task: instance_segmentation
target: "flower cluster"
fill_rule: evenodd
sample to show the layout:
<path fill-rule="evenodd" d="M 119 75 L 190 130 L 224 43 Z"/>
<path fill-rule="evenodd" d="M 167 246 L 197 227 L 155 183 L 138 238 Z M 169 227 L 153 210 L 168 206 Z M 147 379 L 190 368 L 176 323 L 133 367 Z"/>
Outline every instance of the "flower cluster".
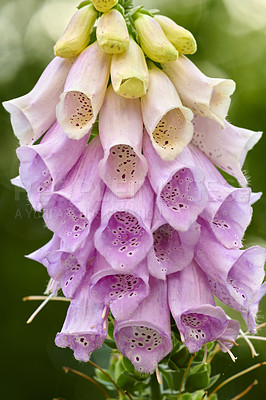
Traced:
<path fill-rule="evenodd" d="M 158 364 L 171 350 L 171 315 L 189 352 L 194 353 L 207 343 L 216 340 L 224 352 L 229 352 L 238 334 L 239 326 L 237 321 L 229 319 L 221 307 L 215 305 L 214 295 L 225 304 L 241 312 L 251 333 L 257 332 L 255 319 L 260 300 L 266 291 L 264 276 L 265 249 L 258 246 L 242 249 L 242 239 L 252 215 L 252 204 L 261 196 L 251 192 L 241 168 L 247 152 L 259 140 L 261 133 L 235 127 L 225 120 L 235 86 L 232 80 L 206 77 L 185 55 L 196 51 L 196 43 L 191 33 L 164 16 L 154 15 L 140 7 L 132 8 L 131 2 L 112 0 L 94 0 L 83 3 L 71 20 L 66 30 L 55 46 L 56 56 L 46 68 L 33 90 L 25 96 L 5 102 L 4 106 L 11 115 L 11 123 L 21 145 L 16 151 L 20 162 L 19 175 L 12 183 L 25 188 L 33 208 L 42 212 L 45 223 L 54 234 L 50 242 L 27 257 L 43 263 L 51 278 L 48 289 L 54 297 L 60 289 L 71 301 L 65 322 L 55 341 L 59 347 L 71 347 L 77 360 L 88 361 L 92 352 L 102 346 L 107 334 L 109 309 L 115 320 L 114 336 L 118 350 L 130 360 L 139 372 L 152 373 Z M 241 187 L 236 188 L 228 184 L 216 167 L 236 177 Z"/>

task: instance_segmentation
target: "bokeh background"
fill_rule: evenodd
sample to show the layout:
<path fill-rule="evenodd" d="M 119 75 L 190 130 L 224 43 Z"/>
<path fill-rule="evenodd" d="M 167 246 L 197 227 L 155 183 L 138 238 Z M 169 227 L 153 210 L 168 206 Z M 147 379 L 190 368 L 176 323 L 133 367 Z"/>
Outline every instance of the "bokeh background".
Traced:
<path fill-rule="evenodd" d="M 61 328 L 67 308 L 67 303 L 50 302 L 30 325 L 26 325 L 26 320 L 38 305 L 37 302 L 22 302 L 22 296 L 43 293 L 48 280 L 47 274 L 44 267 L 24 257 L 48 241 L 52 235 L 45 227 L 40 214 L 33 211 L 23 191 L 10 185 L 10 179 L 18 175 L 18 164 L 15 151 L 18 143 L 12 132 L 8 114 L 0 106 L 1 146 L 0 168 L 1 188 L 0 202 L 1 226 L 1 349 L 1 397 L 10 399 L 43 400 L 58 398 L 69 400 L 102 399 L 98 391 L 88 382 L 72 374 L 65 375 L 62 370 L 63 364 L 93 374 L 91 367 L 74 361 L 71 350 L 55 348 L 54 336 Z M 236 80 L 237 90 L 233 97 L 228 119 L 233 124 L 254 130 L 266 130 L 266 0 L 142 0 L 142 4 L 149 8 L 157 8 L 193 33 L 198 42 L 198 52 L 190 58 L 209 76 L 229 78 Z M 63 31 L 77 4 L 75 0 L 62 1 L 48 0 L 0 0 L 0 102 L 26 94 L 34 85 L 42 71 L 53 56 L 53 45 Z M 253 220 L 245 236 L 245 245 L 259 244 L 266 246 L 266 136 L 260 142 L 248 156 L 244 168 L 250 177 L 250 185 L 253 191 L 265 193 L 259 202 L 255 204 Z M 224 378 L 257 362 L 266 360 L 266 343 L 256 341 L 255 345 L 260 355 L 251 360 L 250 352 L 244 341 L 239 341 L 240 346 L 233 351 L 239 357 L 235 365 L 227 355 L 217 355 L 214 364 L 214 372 L 220 372 Z M 256 378 L 260 382 L 244 399 L 264 398 L 266 390 L 266 369 L 262 367 L 230 384 L 220 391 L 219 400 L 230 400 Z M 104 348 L 95 352 L 91 359 L 103 366 L 108 365 L 108 350 Z M 260 321 L 266 316 L 266 298 L 261 302 Z M 266 328 L 259 333 L 265 336 Z"/>

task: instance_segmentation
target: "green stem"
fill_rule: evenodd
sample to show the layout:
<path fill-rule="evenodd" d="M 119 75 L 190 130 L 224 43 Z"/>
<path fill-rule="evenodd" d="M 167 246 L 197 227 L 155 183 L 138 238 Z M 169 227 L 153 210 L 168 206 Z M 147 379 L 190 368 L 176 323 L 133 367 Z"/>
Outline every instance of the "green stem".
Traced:
<path fill-rule="evenodd" d="M 161 391 L 160 386 L 159 384 L 155 373 L 153 373 L 151 377 L 150 387 L 151 389 L 151 399 L 154 400 L 161 400 Z"/>

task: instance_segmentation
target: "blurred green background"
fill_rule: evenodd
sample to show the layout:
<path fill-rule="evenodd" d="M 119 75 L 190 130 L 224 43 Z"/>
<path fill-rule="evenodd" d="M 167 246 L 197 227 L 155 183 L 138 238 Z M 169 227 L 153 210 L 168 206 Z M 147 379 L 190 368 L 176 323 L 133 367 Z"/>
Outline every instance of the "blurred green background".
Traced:
<path fill-rule="evenodd" d="M 8 114 L 1 107 L 0 111 L 1 133 L 1 148 L 0 167 L 1 183 L 0 208 L 2 228 L 1 243 L 1 269 L 2 273 L 1 302 L 1 333 L 2 337 L 1 358 L 2 374 L 1 397 L 7 399 L 44 400 L 58 398 L 69 400 L 102 399 L 102 395 L 88 382 L 71 374 L 65 375 L 62 371 L 62 366 L 67 365 L 92 374 L 91 368 L 74 360 L 71 351 L 57 348 L 54 344 L 55 333 L 61 329 L 67 307 L 65 303 L 50 302 L 30 326 L 24 323 L 39 303 L 35 302 L 22 303 L 22 296 L 42 293 L 48 281 L 47 273 L 42 266 L 23 257 L 48 241 L 52 235 L 45 227 L 40 214 L 32 210 L 24 192 L 10 184 L 10 179 L 18 175 L 18 163 L 15 152 L 18 143 L 12 132 Z M 209 76 L 230 78 L 236 80 L 237 90 L 232 99 L 229 120 L 233 124 L 254 130 L 266 130 L 266 0 L 145 0 L 136 2 L 150 8 L 159 8 L 162 13 L 172 18 L 191 31 L 197 39 L 198 52 L 190 58 Z M 77 4 L 73 1 L 0 0 L 0 97 L 2 101 L 23 95 L 31 89 L 47 64 L 53 58 L 53 45 L 63 31 Z M 254 342 L 261 356 L 251 360 L 250 352 L 244 341 L 239 341 L 240 346 L 233 349 L 238 358 L 235 366 L 227 355 L 218 355 L 214 363 L 214 372 L 220 372 L 224 378 L 259 361 L 266 360 L 266 342 Z M 260 142 L 248 156 L 244 168 L 249 174 L 252 191 L 266 191 L 266 136 Z M 266 371 L 264 366 L 221 390 L 219 399 L 230 400 L 257 377 L 260 382 L 244 399 L 262 399 L 266 391 Z M 254 206 L 254 216 L 245 238 L 245 245 L 260 244 L 266 247 L 266 195 Z M 91 358 L 102 366 L 106 366 L 108 362 L 108 350 L 100 349 Z M 266 319 L 266 300 L 261 301 L 260 320 Z M 259 333 L 265 336 L 266 328 Z"/>

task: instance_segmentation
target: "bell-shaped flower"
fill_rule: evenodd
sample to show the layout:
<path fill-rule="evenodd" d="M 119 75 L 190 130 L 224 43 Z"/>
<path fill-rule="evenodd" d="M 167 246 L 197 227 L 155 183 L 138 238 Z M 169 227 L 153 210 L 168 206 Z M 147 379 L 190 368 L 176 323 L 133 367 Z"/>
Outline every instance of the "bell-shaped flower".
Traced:
<path fill-rule="evenodd" d="M 79 140 L 70 139 L 63 131 L 60 125 L 56 121 L 45 135 L 40 144 L 20 147 L 17 150 L 17 155 L 20 161 L 20 179 L 24 188 L 27 190 L 29 199 L 34 209 L 40 211 L 42 207 L 40 201 L 40 197 L 43 192 L 50 192 L 56 189 L 61 184 L 63 179 L 78 160 L 88 141 L 88 135 Z"/>
<path fill-rule="evenodd" d="M 193 145 L 197 146 L 213 163 L 223 170 L 237 179 L 241 186 L 247 186 L 247 180 L 241 169 L 244 163 L 248 151 L 252 149 L 262 136 L 262 132 L 257 132 L 237 127 L 224 120 L 224 128 L 222 128 L 220 124 L 213 120 L 202 116 L 196 115 L 192 122 L 194 126 L 194 134 L 192 140 Z"/>
<path fill-rule="evenodd" d="M 121 271 L 125 273 L 131 272 L 145 257 L 153 242 L 152 234 L 150 229 L 154 205 L 154 193 L 147 179 L 142 187 L 137 193 L 134 198 L 126 199 L 117 198 L 107 187 L 104 195 L 101 212 L 101 224 L 95 234 L 95 247 L 103 257 L 104 256 L 111 266 L 117 271 Z"/>
<path fill-rule="evenodd" d="M 210 78 L 206 76 L 187 58 L 181 55 L 176 61 L 170 63 L 166 63 L 162 65 L 164 71 L 172 81 L 180 97 L 183 104 L 191 109 L 195 113 L 215 120 L 224 126 L 224 120 L 228 112 L 230 104 L 230 97 L 233 93 L 235 89 L 235 82 L 230 79 L 226 79 Z"/>
<path fill-rule="evenodd" d="M 206 205 L 208 196 L 206 188 L 204 184 L 204 176 L 201 170 L 194 164 L 194 160 L 190 151 L 187 146 L 173 161 L 166 161 L 162 160 L 155 150 L 148 135 L 144 134 L 143 151 L 148 162 L 149 168 L 148 176 L 151 184 L 157 196 L 156 203 L 160 212 L 168 223 L 174 228 L 179 231 L 186 231 L 196 220 L 198 216 L 203 210 Z"/>
<path fill-rule="evenodd" d="M 129 35 L 126 23 L 124 18 L 120 12 L 116 9 L 113 9 L 103 14 L 102 14 L 98 22 L 96 32 L 97 40 L 99 45 L 105 52 L 109 54 L 113 54 L 122 53 L 126 51 L 129 45 Z"/>
<path fill-rule="evenodd" d="M 72 252 L 66 251 L 63 240 L 56 235 L 54 235 L 50 241 L 46 245 L 27 256 L 29 258 L 39 262 L 45 266 L 50 277 L 57 282 L 57 286 L 61 288 L 65 297 L 72 298 L 82 281 L 88 267 L 88 264 L 94 256 L 95 251 L 94 242 L 94 234 L 99 225 L 100 219 L 98 215 L 93 222 L 89 233 L 76 251 Z"/>
<path fill-rule="evenodd" d="M 173 44 L 180 54 L 192 54 L 196 52 L 197 48 L 196 40 L 195 39 L 191 32 L 184 28 L 178 25 L 171 19 L 165 16 L 161 15 L 155 15 L 154 17 L 161 27 L 168 40 Z"/>
<path fill-rule="evenodd" d="M 158 207 L 155 207 L 154 215 L 152 225 L 152 230 L 154 243 L 147 255 L 148 266 L 150 274 L 159 279 L 165 280 L 168 274 L 174 273 L 183 269 L 192 261 L 194 254 L 194 248 L 199 238 L 200 232 L 200 225 L 195 222 L 186 232 L 179 232 L 173 228 L 170 224 L 168 224 L 159 211 Z"/>
<path fill-rule="evenodd" d="M 102 12 L 106 12 L 108 11 L 118 3 L 118 0 L 92 0 L 92 2 L 94 6 L 98 11 Z"/>
<path fill-rule="evenodd" d="M 54 47 L 54 51 L 55 55 L 61 57 L 65 58 L 74 57 L 78 56 L 88 45 L 90 40 L 90 34 L 97 17 L 97 12 L 91 3 L 77 10 L 71 19 L 67 26 L 67 27 L 62 36 L 56 43 Z"/>
<path fill-rule="evenodd" d="M 133 313 L 149 292 L 149 275 L 146 258 L 134 269 L 134 270 L 131 274 L 127 273 L 116 272 L 103 256 L 97 253 L 94 264 L 93 274 L 91 280 L 91 294 L 94 302 L 100 303 L 104 302 L 109 307 L 115 319 L 118 320 L 125 319 Z"/>
<path fill-rule="evenodd" d="M 170 309 L 181 335 L 182 340 L 188 348 L 189 352 L 194 353 L 200 350 L 203 344 L 214 341 L 222 335 L 228 326 L 228 320 L 225 313 L 221 307 L 216 306 L 213 297 L 209 283 L 206 275 L 194 261 L 182 271 L 170 275 L 168 278 L 168 297 Z"/>
<path fill-rule="evenodd" d="M 170 313 L 167 298 L 167 285 L 166 281 L 158 280 L 150 276 L 150 293 L 137 308 L 133 315 L 129 315 L 125 320 L 115 322 L 114 336 L 118 350 L 131 361 L 137 371 L 144 373 L 152 373 L 155 369 L 157 365 L 172 349 L 170 319 Z"/>
<path fill-rule="evenodd" d="M 201 214 L 201 217 L 207 220 L 217 239 L 227 248 L 238 248 L 242 246 L 241 240 L 249 223 L 250 223 L 252 215 L 252 208 L 250 204 L 251 188 L 237 188 L 230 186 L 215 167 L 202 152 L 192 145 L 189 147 L 196 164 L 204 172 L 205 178 L 205 184 L 207 188 L 209 196 L 209 200 L 206 207 Z"/>
<path fill-rule="evenodd" d="M 75 61 L 68 75 L 63 92 L 60 97 L 60 101 L 56 108 L 56 115 L 59 123 L 70 138 L 79 139 L 89 132 L 95 121 L 103 102 L 109 77 L 111 56 L 107 54 L 101 49 L 96 41 L 84 50 Z"/>
<path fill-rule="evenodd" d="M 56 345 L 63 348 L 70 347 L 74 352 L 74 357 L 78 360 L 88 362 L 93 351 L 101 347 L 107 334 L 107 329 L 108 315 L 104 304 L 95 304 L 92 299 L 91 295 L 90 286 L 91 271 L 89 270 L 82 281 L 81 285 L 75 294 L 70 304 L 65 321 L 62 328 L 61 332 L 57 333 L 55 340 Z"/>
<path fill-rule="evenodd" d="M 141 47 L 148 58 L 154 61 L 159 63 L 168 62 L 176 60 L 178 56 L 178 52 L 168 39 L 166 37 L 159 23 L 152 17 L 146 14 L 138 12 L 134 14 L 134 22 L 139 38 Z"/>
<path fill-rule="evenodd" d="M 193 115 L 192 111 L 188 108 L 183 106 L 173 84 L 164 72 L 157 68 L 153 63 L 149 62 L 149 89 L 146 95 L 141 98 L 141 106 L 144 124 L 154 147 L 157 152 L 163 160 L 172 161 L 184 148 L 191 141 L 193 134 L 193 126 L 191 122 Z"/>
<path fill-rule="evenodd" d="M 229 320 L 228 323 L 227 327 L 223 333 L 216 339 L 219 345 L 222 352 L 228 352 L 230 356 L 231 356 L 233 361 L 236 359 L 229 350 L 234 345 L 237 338 L 239 334 L 239 331 L 240 327 L 238 321 L 234 320 Z"/>
<path fill-rule="evenodd" d="M 142 146 L 143 126 L 139 99 L 131 100 L 127 99 L 116 94 L 110 85 L 107 91 L 104 103 L 99 114 L 99 133 L 104 152 L 104 158 L 100 161 L 99 168 L 99 174 L 111 191 L 121 198 L 128 198 L 134 196 L 143 184 L 148 168 L 147 163 L 142 153 Z"/>
<path fill-rule="evenodd" d="M 195 249 L 195 259 L 208 277 L 211 288 L 214 295 L 227 305 L 241 312 L 248 323 L 249 330 L 255 332 L 255 318 L 258 307 L 258 303 L 261 297 L 261 293 L 264 293 L 265 287 L 261 286 L 265 274 L 264 269 L 264 265 L 266 257 L 266 250 L 259 246 L 254 246 L 244 250 L 240 250 L 236 249 L 228 250 L 218 242 L 208 226 L 203 220 L 199 220 L 201 225 L 201 235 Z"/>
<path fill-rule="evenodd" d="M 89 234 L 91 224 L 100 209 L 105 185 L 101 180 L 97 172 L 98 165 L 103 153 L 98 135 L 87 147 L 78 161 L 68 174 L 59 190 L 49 194 L 44 193 L 41 197 L 41 202 L 44 209 L 43 217 L 47 227 L 51 230 L 63 240 L 67 250 L 71 252 L 77 250 L 84 238 Z"/>
<path fill-rule="evenodd" d="M 3 106 L 11 115 L 11 123 L 15 134 L 19 140 L 21 145 L 30 145 L 42 136 L 52 125 L 56 120 L 56 113 L 55 109 L 59 99 L 59 97 L 63 90 L 66 78 L 72 65 L 73 61 L 72 59 L 63 59 L 59 57 L 55 57 L 46 68 L 33 89 L 27 94 L 21 97 L 11 100 L 3 102 Z"/>
<path fill-rule="evenodd" d="M 129 38 L 129 47 L 123 54 L 115 54 L 112 56 L 111 67 L 111 80 L 114 91 L 121 96 L 132 99 L 140 97 L 146 94 L 149 84 L 149 74 L 144 54 L 140 46 L 134 40 L 131 35 Z"/>

